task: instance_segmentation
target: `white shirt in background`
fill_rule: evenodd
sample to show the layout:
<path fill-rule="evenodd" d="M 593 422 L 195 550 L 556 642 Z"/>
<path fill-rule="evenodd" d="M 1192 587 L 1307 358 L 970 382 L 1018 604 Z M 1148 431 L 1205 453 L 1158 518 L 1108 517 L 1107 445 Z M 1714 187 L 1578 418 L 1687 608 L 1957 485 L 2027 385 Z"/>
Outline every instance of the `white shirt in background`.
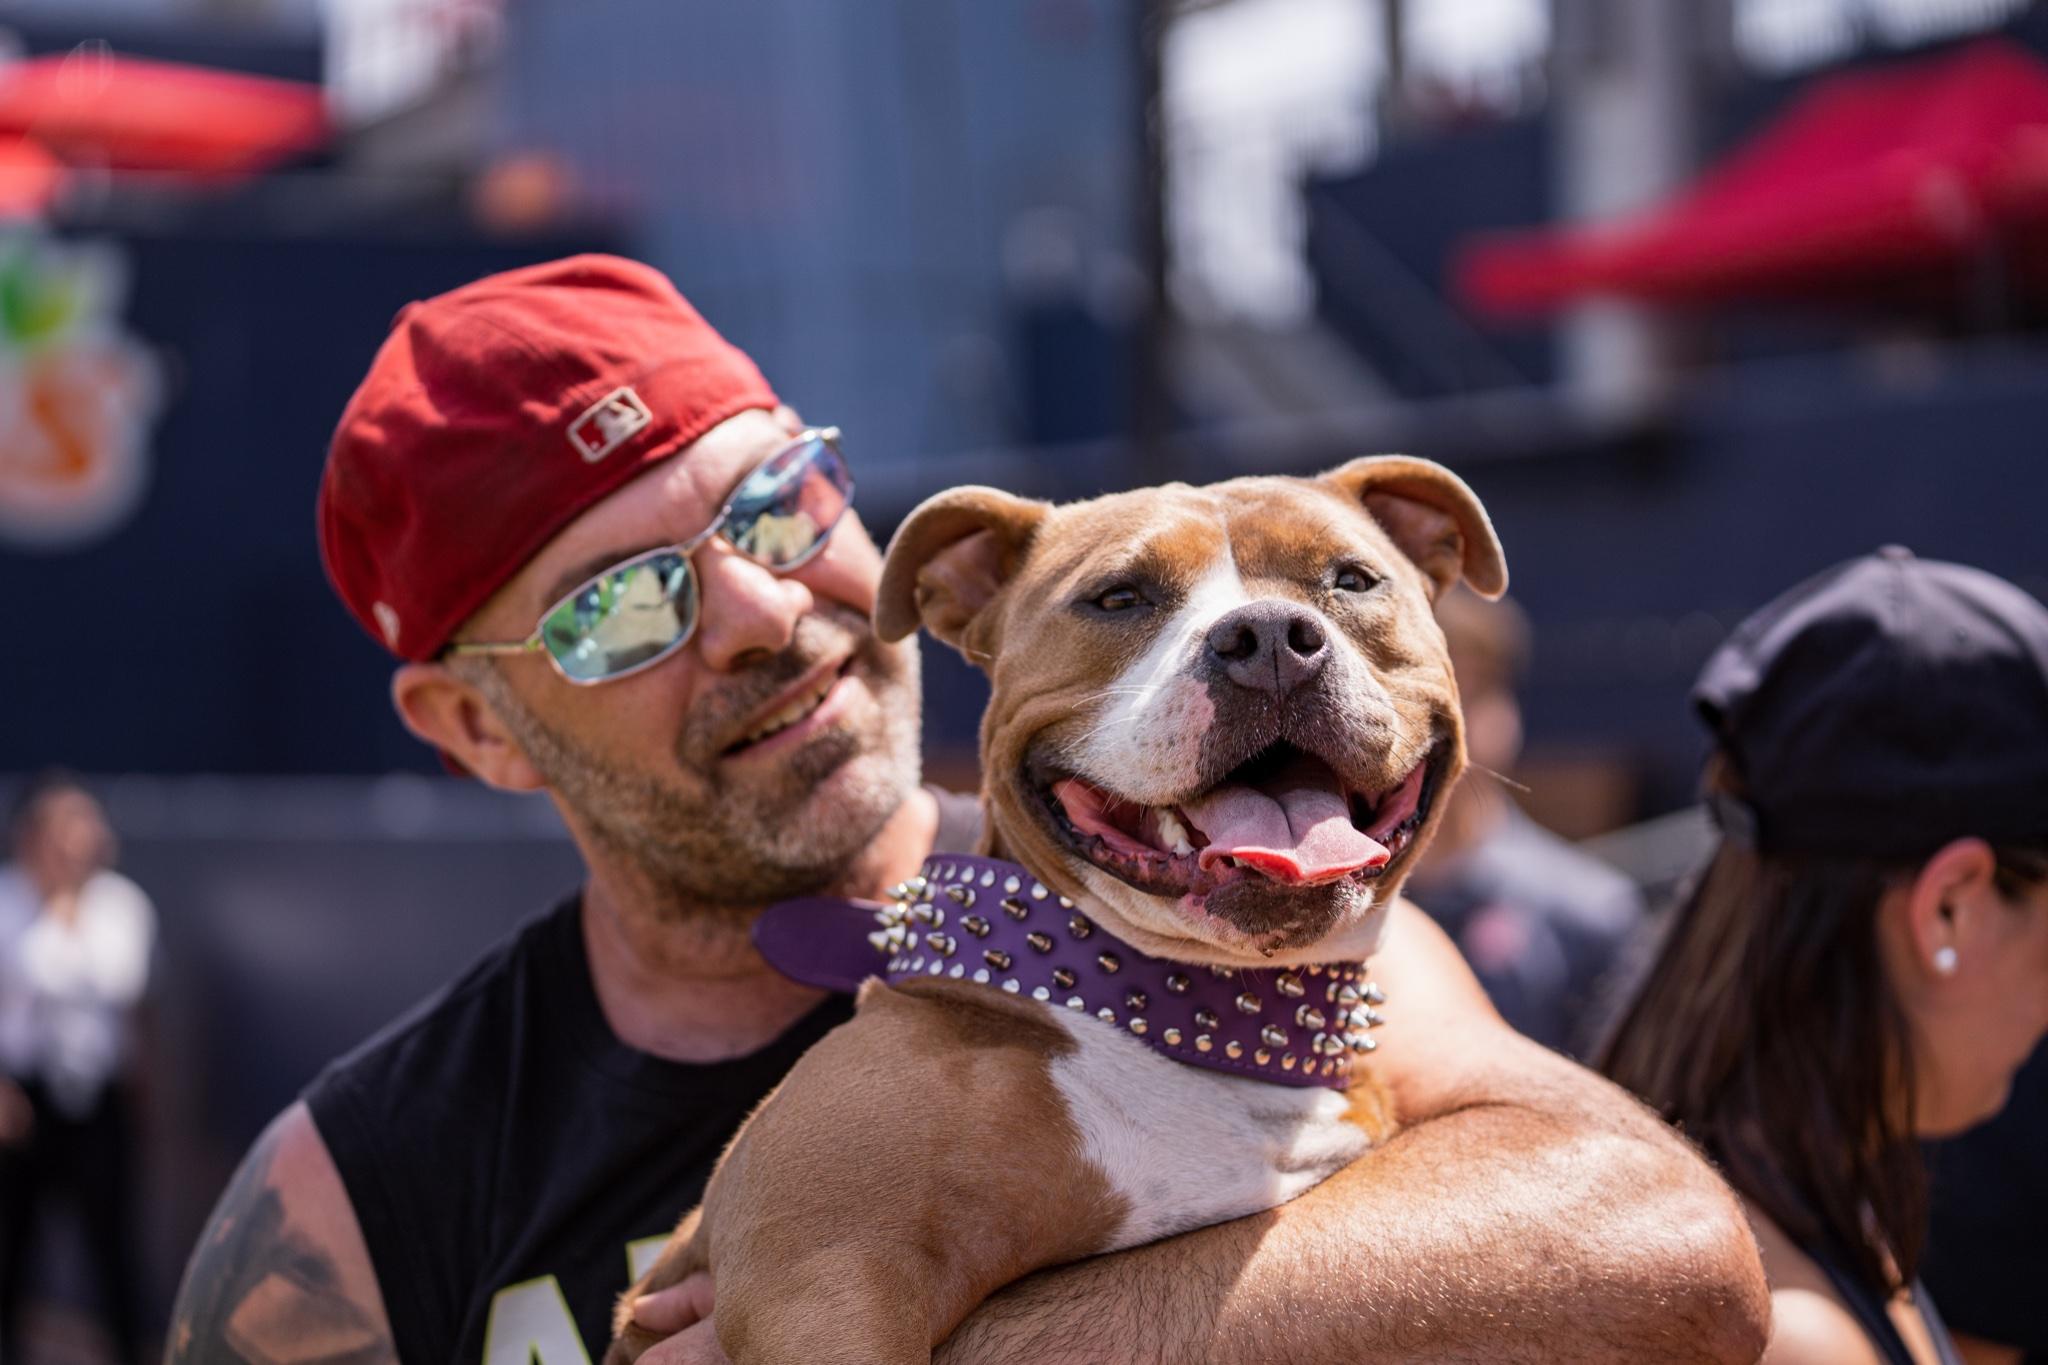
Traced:
<path fill-rule="evenodd" d="M 55 1104 L 73 1118 L 83 1118 L 127 1060 L 129 1015 L 146 988 L 156 927 L 154 908 L 143 890 L 117 872 L 99 871 L 80 889 L 77 915 L 68 923 L 41 912 L 41 897 L 27 877 L 11 865 L 0 868 L 0 1068 L 19 1079 L 41 1078 Z"/>

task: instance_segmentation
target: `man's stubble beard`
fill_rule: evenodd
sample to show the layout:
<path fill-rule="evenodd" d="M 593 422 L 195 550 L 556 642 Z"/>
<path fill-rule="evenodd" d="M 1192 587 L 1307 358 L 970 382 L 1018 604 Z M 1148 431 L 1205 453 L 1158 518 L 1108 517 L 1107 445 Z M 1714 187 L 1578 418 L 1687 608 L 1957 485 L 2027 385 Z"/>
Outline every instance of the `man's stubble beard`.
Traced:
<path fill-rule="evenodd" d="M 921 781 L 919 656 L 914 638 L 889 646 L 876 639 L 865 617 L 841 607 L 806 617 L 789 649 L 737 677 L 704 708 L 714 714 L 687 718 L 669 774 L 625 770 L 596 756 L 533 713 L 495 670 L 469 672 L 548 785 L 572 827 L 646 888 L 653 912 L 668 919 L 749 918 L 763 905 L 811 893 L 871 891 L 845 885 L 861 856 Z M 720 771 L 712 744 L 733 717 L 749 713 L 801 677 L 850 637 L 858 640 L 850 670 L 871 692 L 877 708 L 854 729 L 834 729 L 793 751 L 773 767 L 734 781 Z M 834 781 L 833 800 L 814 800 L 819 784 Z"/>

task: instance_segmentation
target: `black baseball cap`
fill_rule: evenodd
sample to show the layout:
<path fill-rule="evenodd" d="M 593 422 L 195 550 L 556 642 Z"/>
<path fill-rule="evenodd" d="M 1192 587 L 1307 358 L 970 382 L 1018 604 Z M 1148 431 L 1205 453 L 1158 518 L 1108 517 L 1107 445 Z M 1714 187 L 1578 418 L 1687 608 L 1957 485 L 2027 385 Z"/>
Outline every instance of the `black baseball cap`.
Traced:
<path fill-rule="evenodd" d="M 1921 859 L 1954 839 L 1976 835 L 1996 845 L 2048 847 L 2048 607 L 1999 577 L 1966 566 L 1920 559 L 1898 546 L 1833 567 L 1797 586 L 1745 620 L 1709 659 L 1692 693 L 1696 708 L 1740 777 L 1744 797 L 1713 802 L 1724 829 L 1767 853 L 1856 856 L 1903 862 Z"/>

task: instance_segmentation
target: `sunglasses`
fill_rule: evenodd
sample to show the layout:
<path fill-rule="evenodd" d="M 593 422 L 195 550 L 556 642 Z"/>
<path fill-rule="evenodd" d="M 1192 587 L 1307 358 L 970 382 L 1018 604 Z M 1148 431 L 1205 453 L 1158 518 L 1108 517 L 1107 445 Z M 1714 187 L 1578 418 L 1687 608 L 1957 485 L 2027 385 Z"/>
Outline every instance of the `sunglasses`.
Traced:
<path fill-rule="evenodd" d="M 700 618 L 702 591 L 692 560 L 693 553 L 715 534 L 753 561 L 781 575 L 794 571 L 819 554 L 852 501 L 853 482 L 839 445 L 838 428 L 808 429 L 770 455 L 740 482 L 709 526 L 688 541 L 643 552 L 590 578 L 547 609 L 531 636 L 513 642 L 458 642 L 448 646 L 447 654 L 499 655 L 544 652 L 569 683 L 588 685 L 627 677 L 662 661 L 690 641 Z"/>

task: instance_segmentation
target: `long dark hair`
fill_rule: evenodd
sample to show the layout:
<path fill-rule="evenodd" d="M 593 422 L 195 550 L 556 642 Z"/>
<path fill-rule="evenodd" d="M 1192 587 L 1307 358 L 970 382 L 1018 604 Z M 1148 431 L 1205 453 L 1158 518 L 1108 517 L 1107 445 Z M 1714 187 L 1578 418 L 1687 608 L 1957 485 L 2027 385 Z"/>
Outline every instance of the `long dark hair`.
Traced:
<path fill-rule="evenodd" d="M 1925 1173 L 1913 1134 L 1915 1086 L 1907 1020 L 1880 961 L 1875 912 L 1886 890 L 1916 869 L 1872 860 L 1766 856 L 1725 837 L 1679 911 L 1639 993 L 1618 1021 L 1600 1060 L 1600 1070 L 1659 1110 L 1720 1163 L 1729 1180 L 1802 1247 L 1830 1246 L 1869 1285 L 1895 1288 L 1915 1275 L 1927 1229 Z M 2042 850 L 2000 850 L 1999 889 L 2009 898 L 2047 871 Z M 1729 768 L 1720 762 L 1709 767 L 1708 787 L 1733 788 Z"/>

